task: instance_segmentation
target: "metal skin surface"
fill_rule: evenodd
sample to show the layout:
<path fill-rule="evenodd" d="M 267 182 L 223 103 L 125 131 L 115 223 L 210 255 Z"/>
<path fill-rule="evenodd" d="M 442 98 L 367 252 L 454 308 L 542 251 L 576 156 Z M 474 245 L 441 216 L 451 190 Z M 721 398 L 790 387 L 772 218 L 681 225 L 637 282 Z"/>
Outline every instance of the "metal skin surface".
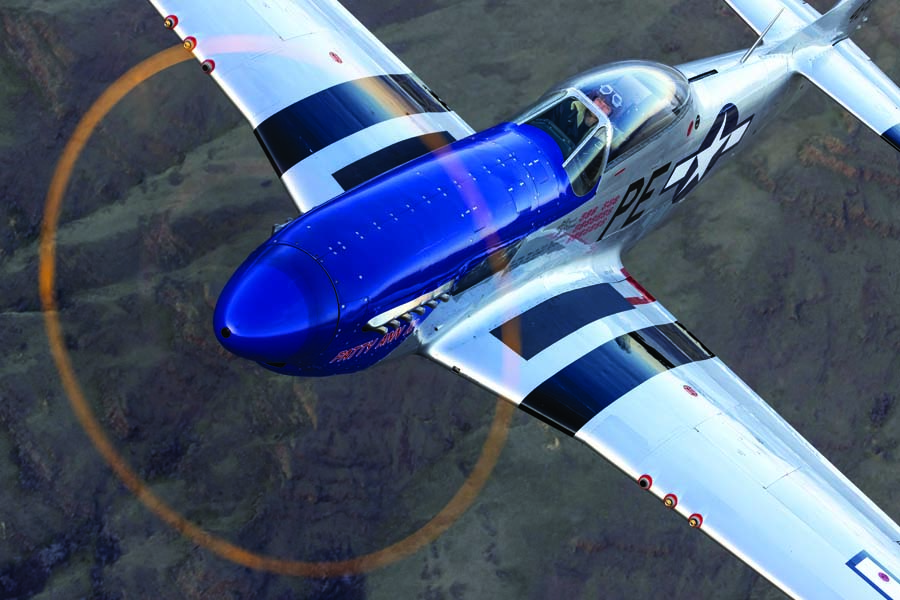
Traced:
<path fill-rule="evenodd" d="M 529 234 L 569 213 L 584 201 L 565 188 L 563 169 L 550 167 L 563 163 L 559 150 L 547 135 L 532 127 L 504 124 L 473 136 L 406 165 L 294 220 L 263 245 L 237 272 L 219 298 L 214 325 L 221 342 L 232 352 L 265 363 L 288 363 L 280 367 L 267 366 L 279 372 L 300 375 L 327 375 L 361 370 L 384 358 L 427 318 L 433 309 L 429 306 L 384 334 L 363 330 L 366 323 L 376 315 L 459 279 L 494 252 L 517 242 Z M 266 263 L 270 248 L 293 246 L 316 258 L 334 283 L 341 309 L 338 321 L 330 308 L 315 314 L 304 313 L 304 298 L 285 292 L 285 281 L 256 276 L 256 270 L 272 268 Z M 271 355 L 262 357 L 246 341 L 238 323 L 243 313 L 257 313 L 261 302 L 274 296 L 295 302 L 296 321 L 287 320 L 267 330 L 273 339 Z M 297 361 L 278 342 L 309 328 L 337 330 L 327 346 L 313 348 Z M 258 284 L 244 285 L 244 278 L 258 279 Z"/>
<path fill-rule="evenodd" d="M 149 0 L 163 17 L 173 16 L 174 31 L 183 39 L 192 38 L 192 52 L 202 63 L 213 66 L 207 74 L 216 81 L 256 131 L 291 107 L 323 91 L 362 81 L 363 92 L 390 114 L 399 104 L 408 109 L 409 99 L 379 78 L 397 76 L 409 79 L 414 96 L 424 100 L 417 109 L 395 112 L 393 118 L 363 129 L 357 115 L 332 112 L 326 120 L 320 115 L 292 115 L 299 125 L 334 124 L 342 136 L 325 147 L 305 147 L 306 152 L 294 153 L 294 158 L 308 156 L 286 169 L 276 169 L 300 211 L 307 211 L 346 191 L 332 174 L 366 156 L 409 138 L 444 132 L 453 141 L 474 132 L 456 113 L 441 105 L 440 100 L 392 53 L 338 2 L 303 2 L 251 0 L 223 3 L 182 0 Z M 278 128 L 285 136 L 298 135 L 281 121 Z M 272 150 L 260 136 L 265 151 L 272 159 Z"/>
<path fill-rule="evenodd" d="M 621 254 L 657 226 L 701 183 L 796 98 L 809 81 L 844 106 L 893 147 L 900 148 L 900 92 L 845 35 L 864 20 L 869 0 L 846 0 L 822 17 L 804 2 L 730 0 L 729 4 L 766 39 L 754 52 L 736 52 L 680 65 L 678 71 L 638 61 L 608 68 L 624 77 L 653 72 L 661 86 L 627 98 L 603 82 L 596 98 L 579 84 L 602 81 L 603 68 L 566 82 L 522 118 L 423 153 L 420 139 L 390 143 L 355 161 L 353 177 L 337 168 L 329 173 L 357 186 L 290 222 L 248 258 L 222 292 L 215 313 L 215 333 L 226 348 L 280 373 L 320 377 L 363 369 L 385 359 L 417 352 L 518 405 L 525 411 L 586 443 L 682 516 L 794 598 L 899 598 L 900 528 L 706 348 L 622 268 Z M 406 117 L 376 121 L 359 116 L 360 130 L 350 135 L 312 135 L 330 143 L 324 148 L 307 147 L 314 119 L 327 119 L 327 110 L 362 115 L 374 97 L 412 107 L 435 106 L 426 87 L 376 70 L 358 81 L 391 80 L 393 94 L 356 94 L 364 84 L 327 82 L 298 100 L 318 114 L 304 115 L 294 131 L 294 98 L 272 111 L 291 132 L 264 146 L 276 165 L 285 156 L 303 156 L 294 168 L 309 165 L 354 137 Z M 628 148 L 612 156 L 588 194 L 577 195 L 566 169 L 566 151 L 575 156 L 594 135 L 610 144 L 629 109 L 624 102 L 637 96 L 662 103 L 639 124 Z M 573 152 L 541 118 L 570 101 L 580 128 L 588 111 L 598 121 Z M 674 89 L 689 85 L 689 93 L 666 110 L 666 76 Z M 346 36 L 367 40 L 355 21 L 347 21 Z M 668 118 L 658 128 L 651 120 L 668 110 Z M 297 2 L 310 13 L 319 3 Z M 395 161 L 411 152 L 416 156 L 402 165 Z M 333 32 L 342 28 L 326 18 Z M 330 16 L 341 11 L 328 3 Z"/>
<path fill-rule="evenodd" d="M 688 156 L 722 136 L 724 123 L 719 117 L 724 108 L 721 97 L 743 98 L 732 114 L 742 123 L 753 117 L 740 142 L 745 143 L 782 104 L 771 100 L 789 89 L 789 72 L 783 67 L 775 72 L 768 61 L 756 61 L 692 84 L 688 110 L 652 140 L 611 162 L 591 199 L 576 198 L 563 168 L 561 151 L 545 133 L 528 125 L 502 124 L 402 166 L 294 220 L 264 245 L 290 244 L 317 258 L 334 283 L 340 306 L 339 322 L 308 321 L 282 322 L 283 329 L 271 332 L 273 343 L 270 357 L 246 351 L 240 334 L 225 315 L 236 315 L 235 303 L 252 313 L 259 310 L 248 296 L 236 298 L 234 291 L 251 268 L 246 262 L 220 296 L 214 326 L 221 343 L 230 350 L 286 374 L 323 376 L 365 369 L 386 357 L 433 312 L 430 306 L 394 331 L 383 334 L 363 330 L 366 323 L 374 316 L 464 276 L 492 253 L 530 236 L 541 238 L 551 233 L 563 243 L 600 244 L 620 252 L 661 222 L 675 205 L 676 194 L 690 191 L 676 186 L 674 156 Z M 275 342 L 304 327 L 336 328 L 336 337 L 325 347 L 294 353 L 305 360 L 293 361 Z M 251 293 L 261 298 L 289 294 L 280 289 L 281 282 L 260 282 Z M 692 187 L 716 167 L 721 157 L 712 146 L 702 170 L 694 172 Z M 606 218 L 584 223 L 586 214 L 605 208 Z M 685 130 L 699 118 L 701 125 L 686 137 Z M 731 55 L 710 63 L 724 69 Z M 227 328 L 234 335 L 222 336 Z"/>
<path fill-rule="evenodd" d="M 900 561 L 895 545 L 899 528 L 720 361 L 714 358 L 676 367 L 631 390 L 583 427 L 575 436 L 609 458 L 635 480 L 647 472 L 655 478 L 651 492 L 661 499 L 670 492 L 678 498 L 677 512 L 686 518 L 694 513 L 704 516 L 702 530 L 790 595 L 801 599 L 880 598 L 867 582 L 845 565 L 860 551 L 866 551 L 894 573 Z"/>

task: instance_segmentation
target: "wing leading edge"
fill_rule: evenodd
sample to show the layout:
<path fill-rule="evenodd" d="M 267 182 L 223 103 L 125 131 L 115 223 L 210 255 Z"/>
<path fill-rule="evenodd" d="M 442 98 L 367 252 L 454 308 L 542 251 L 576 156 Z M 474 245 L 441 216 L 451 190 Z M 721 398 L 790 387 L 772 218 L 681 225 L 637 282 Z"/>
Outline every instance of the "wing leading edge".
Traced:
<path fill-rule="evenodd" d="M 900 599 L 900 528 L 689 332 L 615 261 L 607 257 L 545 272 L 538 265 L 505 275 L 454 297 L 455 313 L 437 335 L 422 341 L 425 355 L 519 405 L 524 410 L 583 441 L 696 526 L 792 596 L 806 598 Z"/>
<path fill-rule="evenodd" d="M 338 2 L 331 0 L 238 0 L 226 3 L 209 0 L 150 0 L 232 101 L 251 124 L 258 141 L 302 213 L 390 169 L 472 133 L 472 129 Z"/>

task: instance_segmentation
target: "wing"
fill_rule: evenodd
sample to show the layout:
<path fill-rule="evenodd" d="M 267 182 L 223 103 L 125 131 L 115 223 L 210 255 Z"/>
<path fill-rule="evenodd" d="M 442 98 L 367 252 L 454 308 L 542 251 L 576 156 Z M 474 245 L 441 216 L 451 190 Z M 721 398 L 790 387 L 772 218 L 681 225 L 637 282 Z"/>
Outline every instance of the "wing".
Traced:
<path fill-rule="evenodd" d="M 725 0 L 728 5 L 759 35 L 772 23 L 772 27 L 766 37 L 767 40 L 776 40 L 786 37 L 820 16 L 814 8 L 802 0 Z"/>
<path fill-rule="evenodd" d="M 396 166 L 472 133 L 471 129 L 337 1 L 284 0 L 150 0 L 166 21 L 166 27 L 172 27 L 254 128 L 256 137 L 302 213 Z"/>
<path fill-rule="evenodd" d="M 458 294 L 445 307 L 449 314 L 425 342 L 421 353 L 519 405 L 522 409 L 588 444 L 661 500 L 790 595 L 805 598 L 900 599 L 900 528 L 717 358 L 678 323 L 670 313 L 620 267 L 617 256 L 590 257 L 552 269 L 551 252 Z"/>

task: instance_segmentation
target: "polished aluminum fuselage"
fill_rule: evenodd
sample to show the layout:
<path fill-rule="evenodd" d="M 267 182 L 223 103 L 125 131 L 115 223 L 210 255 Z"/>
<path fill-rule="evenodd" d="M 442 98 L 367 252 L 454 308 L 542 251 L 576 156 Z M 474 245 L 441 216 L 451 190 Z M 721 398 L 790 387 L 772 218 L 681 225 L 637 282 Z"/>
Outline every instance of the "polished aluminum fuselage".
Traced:
<path fill-rule="evenodd" d="M 473 318 L 473 307 L 494 301 L 509 290 L 547 271 L 563 266 L 575 273 L 582 267 L 602 273 L 610 265 L 621 265 L 621 255 L 671 216 L 683 199 L 674 202 L 676 189 L 663 190 L 678 163 L 699 151 L 723 107 L 732 103 L 739 110 L 741 121 L 751 118 L 739 144 L 724 153 L 701 175 L 698 184 L 743 148 L 752 143 L 761 130 L 798 98 L 806 83 L 793 74 L 785 56 L 751 56 L 741 64 L 744 50 L 680 65 L 678 69 L 691 80 L 691 106 L 678 121 L 629 153 L 609 162 L 593 197 L 573 211 L 529 235 L 520 246 L 511 264 L 517 273 L 506 271 L 495 274 L 493 283 L 487 282 L 467 294 L 466 300 L 430 316 L 427 327 L 421 328 L 391 356 L 402 356 L 416 351 L 421 345 L 435 343 L 446 330 L 455 328 L 461 320 Z M 541 265 L 533 270 L 527 267 L 534 261 Z"/>
<path fill-rule="evenodd" d="M 608 227 L 601 239 L 593 239 L 594 245 L 623 252 L 665 221 L 680 202 L 673 202 L 675 190 L 661 191 L 677 162 L 693 153 L 699 148 L 721 109 L 728 104 L 736 105 L 742 120 L 752 116 L 752 120 L 740 143 L 724 155 L 722 159 L 730 158 L 754 141 L 758 133 L 796 99 L 805 83 L 791 73 L 786 56 L 750 56 L 746 63 L 739 62 L 745 52 L 739 51 L 677 66 L 691 81 L 691 107 L 680 120 L 631 153 L 610 162 L 593 201 L 547 228 L 570 232 L 585 213 L 618 197 L 612 223 L 603 222 L 597 229 L 598 234 Z M 629 189 L 637 189 L 642 178 L 641 196 L 650 195 L 638 208 L 621 209 Z M 724 164 L 726 160 L 718 160 L 703 175 L 700 182 Z M 624 226 L 632 210 L 641 211 L 641 216 Z M 699 120 L 700 126 L 690 127 Z"/>

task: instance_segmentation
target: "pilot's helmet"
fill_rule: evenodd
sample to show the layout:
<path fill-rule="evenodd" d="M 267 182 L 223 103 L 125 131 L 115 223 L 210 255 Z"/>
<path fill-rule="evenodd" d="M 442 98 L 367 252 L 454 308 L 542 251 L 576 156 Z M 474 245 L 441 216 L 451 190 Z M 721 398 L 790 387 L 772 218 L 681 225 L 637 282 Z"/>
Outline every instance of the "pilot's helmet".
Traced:
<path fill-rule="evenodd" d="M 614 80 L 601 84 L 596 91 L 606 104 L 612 108 L 613 113 L 619 115 L 638 109 L 659 93 L 652 88 L 647 86 L 641 77 L 630 74 L 624 74 Z"/>
<path fill-rule="evenodd" d="M 613 84 L 609 83 L 602 83 L 590 96 L 592 100 L 601 100 L 608 110 L 604 109 L 607 115 L 610 115 L 622 108 L 624 101 L 622 96 Z"/>

